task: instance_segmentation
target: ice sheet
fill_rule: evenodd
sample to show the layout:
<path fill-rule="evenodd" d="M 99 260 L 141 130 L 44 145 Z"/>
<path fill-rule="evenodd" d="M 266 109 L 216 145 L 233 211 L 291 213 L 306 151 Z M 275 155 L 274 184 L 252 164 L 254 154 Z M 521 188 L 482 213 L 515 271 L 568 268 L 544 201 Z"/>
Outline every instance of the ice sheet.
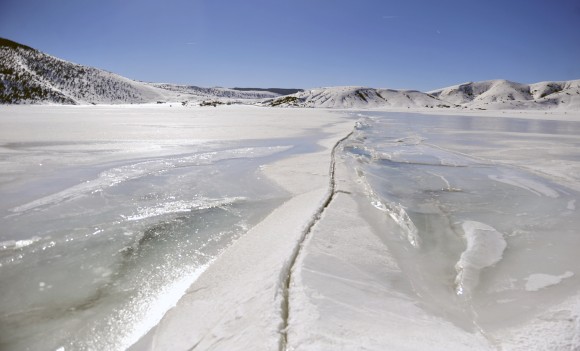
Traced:
<path fill-rule="evenodd" d="M 380 350 L 390 349 L 397 350 L 450 350 L 454 349 L 491 350 L 489 342 L 470 325 L 457 326 L 447 318 L 435 315 L 425 308 L 413 293 L 413 286 L 409 284 L 394 255 L 364 218 L 359 215 L 359 208 L 352 195 L 339 192 L 329 206 L 307 242 L 293 272 L 293 281 L 290 292 L 291 300 L 288 349 L 299 350 L 355 349 Z"/>
<path fill-rule="evenodd" d="M 167 172 L 175 168 L 190 167 L 208 165 L 224 160 L 229 160 L 241 158 L 248 158 L 263 157 L 271 155 L 291 149 L 291 146 L 273 146 L 269 147 L 259 147 L 232 149 L 202 153 L 180 157 L 165 158 L 157 160 L 145 161 L 113 168 L 100 172 L 96 178 L 87 180 L 80 184 L 68 188 L 62 191 L 55 193 L 13 208 L 10 210 L 15 213 L 25 212 L 38 207 L 56 204 L 62 201 L 74 199 L 87 194 L 92 194 L 103 191 L 105 188 L 116 186 L 122 183 L 151 175 Z"/>
<path fill-rule="evenodd" d="M 568 325 L 555 323 L 544 341 L 539 344 L 535 337 L 524 338 L 525 332 L 537 333 L 543 316 L 559 312 L 561 300 L 569 300 L 567 314 L 575 316 L 579 283 L 576 272 L 579 263 L 575 250 L 580 244 L 577 229 L 580 225 L 575 214 L 576 201 L 580 197 L 576 171 L 580 165 L 580 155 L 577 151 L 580 144 L 580 123 L 485 117 L 458 117 L 368 113 L 344 148 L 351 175 L 359 186 L 348 193 L 362 195 L 361 213 L 388 248 L 413 290 L 412 297 L 418 299 L 427 312 L 442 318 L 467 331 L 472 326 L 488 339 L 490 349 L 516 343 L 519 349 L 556 349 L 561 345 L 580 347 L 576 335 Z M 405 222 L 413 224 L 421 245 L 414 245 L 406 239 L 408 230 L 400 225 L 396 215 L 402 207 L 409 218 Z M 330 226 L 320 234 L 325 235 L 339 226 Z M 359 300 L 365 300 L 366 294 L 361 290 Z M 561 163 L 567 167 L 549 167 Z M 576 317 L 572 317 L 571 323 L 577 323 Z"/>
<path fill-rule="evenodd" d="M 330 132 L 339 120 L 336 116 L 319 112 L 270 111 L 256 108 L 224 108 L 217 114 L 215 110 L 138 107 L 0 107 L 3 126 L 0 132 L 0 158 L 3 166 L 0 176 L 1 205 L 0 288 L 1 349 L 126 349 L 154 326 L 221 253 L 288 198 L 290 194 L 262 175 L 274 161 L 294 156 L 293 166 L 300 165 L 301 154 L 311 155 L 326 144 L 320 126 L 325 124 Z M 315 157 L 311 166 L 304 165 L 304 172 L 319 171 L 324 153 Z M 274 179 L 281 185 L 297 178 L 281 174 Z M 255 306 L 263 311 L 279 312 L 269 304 Z M 283 261 L 288 247 L 282 246 L 277 257 Z M 318 190 L 318 184 L 309 173 L 309 184 Z M 319 172 L 323 185 L 328 174 Z M 296 218 L 299 229 L 303 219 Z"/>
<path fill-rule="evenodd" d="M 277 349 L 286 333 L 289 347 L 327 349 L 354 348 L 380 349 L 493 349 L 535 350 L 579 347 L 577 230 L 578 130 L 574 123 L 512 120 L 500 118 L 368 114 L 345 145 L 332 202 L 328 203 L 330 150 L 355 124 L 342 112 L 330 114 L 323 111 L 232 108 L 201 110 L 120 107 L 31 109 L 10 108 L 6 124 L 15 131 L 14 136 L 1 134 L 4 172 L 1 176 L 4 218 L 12 223 L 0 239 L 0 270 L 3 296 L 2 310 L 4 344 L 78 349 L 88 345 L 106 345 L 108 349 L 123 349 L 161 319 L 131 350 L 186 349 Z M 136 177 L 99 191 L 14 213 L 6 211 L 97 177 L 106 170 L 195 154 L 252 147 L 284 147 L 290 145 L 296 148 L 258 160 L 252 157 L 223 160 L 207 166 L 174 167 Z M 456 295 L 457 262 L 472 263 L 469 297 Z M 51 116 L 54 129 L 41 144 L 30 132 L 43 130 L 44 117 Z M 117 292 L 133 296 L 133 308 L 117 310 L 113 304 Z M 267 177 L 288 192 L 271 198 L 276 187 L 255 186 L 255 181 Z M 293 273 L 286 312 L 284 283 L 288 267 Z M 305 244 L 300 242 L 311 221 L 318 221 Z M 134 278 L 131 284 L 115 284 L 120 275 Z M 56 230 L 62 221 L 72 228 L 64 235 Z M 39 323 L 22 329 L 21 316 Z M 182 290 L 192 281 L 183 298 L 175 303 Z M 290 259 L 296 250 L 300 253 L 292 268 Z M 192 262 L 181 271 L 174 269 L 185 261 Z M 75 330 L 75 340 L 60 336 Z M 146 292 L 154 291 L 159 300 L 150 300 Z M 156 280 L 169 274 L 172 284 Z M 93 211 L 100 211 L 99 220 L 90 220 Z M 40 215 L 53 218 L 48 223 L 38 220 Z M 65 278 L 75 276 L 75 289 Z M 414 246 L 409 232 L 421 242 Z M 84 125 L 73 122 L 83 115 Z M 257 206 L 261 215 L 247 207 Z M 281 330 L 287 316 L 288 329 Z M 283 142 L 265 140 L 280 137 Z"/>

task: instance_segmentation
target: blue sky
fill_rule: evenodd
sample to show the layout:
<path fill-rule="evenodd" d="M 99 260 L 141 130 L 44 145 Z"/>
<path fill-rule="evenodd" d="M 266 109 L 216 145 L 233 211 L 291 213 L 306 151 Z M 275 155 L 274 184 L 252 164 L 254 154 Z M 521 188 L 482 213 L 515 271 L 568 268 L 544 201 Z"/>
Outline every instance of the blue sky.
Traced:
<path fill-rule="evenodd" d="M 465 82 L 501 78 L 526 83 L 548 80 L 580 79 L 580 0 L 408 0 L 404 1 L 378 0 L 189 0 L 0 0 L 0 36 L 23 43 L 63 59 L 108 70 L 138 80 L 211 86 L 294 87 L 306 88 L 324 86 L 347 85 L 428 90 Z"/>

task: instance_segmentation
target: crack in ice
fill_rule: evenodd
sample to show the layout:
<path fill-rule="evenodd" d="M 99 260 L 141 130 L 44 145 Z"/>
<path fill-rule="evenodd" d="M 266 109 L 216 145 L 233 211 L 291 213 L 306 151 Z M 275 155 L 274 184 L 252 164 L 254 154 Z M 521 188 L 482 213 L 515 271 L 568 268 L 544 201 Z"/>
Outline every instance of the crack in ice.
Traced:
<path fill-rule="evenodd" d="M 299 242 L 291 256 L 288 266 L 283 270 L 281 286 L 283 300 L 281 306 L 282 322 L 279 328 L 280 338 L 279 349 L 283 351 L 287 350 L 288 340 L 288 332 L 290 308 L 289 304 L 290 286 L 292 279 L 292 271 L 299 256 L 305 242 L 311 233 L 312 229 L 318 222 L 325 211 L 333 200 L 336 193 L 341 192 L 335 190 L 336 185 L 335 174 L 335 157 L 336 151 L 344 141 L 354 133 L 352 132 L 347 135 L 335 143 L 332 149 L 329 170 L 329 187 L 326 199 L 307 225 Z"/>

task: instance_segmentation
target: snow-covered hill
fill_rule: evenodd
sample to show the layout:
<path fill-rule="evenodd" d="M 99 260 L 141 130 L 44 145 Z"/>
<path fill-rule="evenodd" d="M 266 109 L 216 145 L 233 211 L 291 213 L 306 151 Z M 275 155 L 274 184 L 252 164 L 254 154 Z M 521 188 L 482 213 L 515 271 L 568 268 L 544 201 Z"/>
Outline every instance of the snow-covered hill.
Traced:
<path fill-rule="evenodd" d="M 580 80 L 557 82 L 543 82 L 532 84 L 524 84 L 502 80 L 492 80 L 479 82 L 471 82 L 425 93 L 417 91 L 367 88 L 363 87 L 333 87 L 314 89 L 266 101 L 267 106 L 290 107 L 337 108 L 463 108 L 475 109 L 493 109 L 497 110 L 512 109 L 524 110 L 531 109 L 537 110 L 554 109 L 569 111 L 580 111 Z"/>
<path fill-rule="evenodd" d="M 524 84 L 503 80 L 489 80 L 491 81 L 471 82 L 453 86 L 429 92 L 432 95 L 442 100 L 468 108 L 487 109 L 553 109 L 571 110 L 576 111 L 580 110 L 580 80 L 557 82 L 543 82 L 532 84 Z"/>
<path fill-rule="evenodd" d="M 179 85 L 164 83 L 148 83 L 132 80 L 110 72 L 69 62 L 6 39 L 0 38 L 0 104 L 27 103 L 90 104 L 148 103 L 161 101 L 190 102 L 206 105 L 234 102 L 252 103 L 262 100 L 264 106 L 328 108 L 458 108 L 503 110 L 508 109 L 534 110 L 555 109 L 566 111 L 580 111 L 580 80 L 524 84 L 503 80 L 494 80 L 466 83 L 424 93 L 413 90 L 399 90 L 358 87 L 332 87 L 307 90 L 284 96 L 279 93 L 293 91 L 288 89 L 206 88 L 188 85 Z"/>
<path fill-rule="evenodd" d="M 162 101 L 185 101 L 211 99 L 239 100 L 273 98 L 281 95 L 265 91 L 241 91 L 224 88 L 204 88 L 167 84 L 148 83 L 132 80 L 110 72 L 69 62 L 41 52 L 32 48 L 0 37 L 0 103 L 6 104 L 21 103 L 91 104 L 107 104 L 146 103 Z"/>
<path fill-rule="evenodd" d="M 69 62 L 38 51 L 29 47 L 12 42 L 5 39 L 0 39 L 0 103 L 58 103 L 62 104 L 117 103 L 143 103 L 175 97 L 176 93 L 153 87 L 143 83 L 134 81 L 106 71 Z"/>
<path fill-rule="evenodd" d="M 373 88 L 346 86 L 348 87 L 333 87 L 314 89 L 274 99 L 265 103 L 270 106 L 289 107 L 350 108 L 419 108 L 450 107 L 452 106 L 448 103 L 428 94 L 417 91 L 408 90 L 377 89 Z"/>

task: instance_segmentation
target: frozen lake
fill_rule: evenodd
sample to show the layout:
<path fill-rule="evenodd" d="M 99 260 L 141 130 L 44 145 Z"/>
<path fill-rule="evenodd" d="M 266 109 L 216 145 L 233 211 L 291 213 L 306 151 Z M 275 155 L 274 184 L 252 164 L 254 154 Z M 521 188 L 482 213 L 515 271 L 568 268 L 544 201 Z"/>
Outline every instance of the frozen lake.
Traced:
<path fill-rule="evenodd" d="M 155 325 L 167 310 L 173 306 L 192 283 L 222 251 L 287 199 L 290 194 L 262 174 L 262 167 L 283 158 L 320 149 L 316 142 L 321 134 L 316 125 L 306 133 L 296 126 L 281 133 L 275 130 L 275 122 L 264 122 L 259 111 L 248 120 L 244 109 L 224 112 L 214 118 L 215 111 L 175 111 L 153 107 L 129 108 L 96 108 L 14 107 L 2 112 L 3 135 L 0 144 L 0 349 L 20 350 L 51 349 L 125 349 Z"/>
<path fill-rule="evenodd" d="M 23 350 L 127 349 L 154 327 L 135 349 L 227 348 L 277 349 L 281 333 L 288 334 L 288 347 L 375 346 L 378 350 L 406 345 L 450 349 L 459 345 L 488 345 L 483 349 L 577 345 L 579 264 L 580 137 L 580 122 L 483 116 L 446 116 L 367 111 L 358 114 L 304 109 L 229 108 L 197 109 L 158 107 L 35 107 L 2 107 L 0 139 L 0 349 Z M 330 149 L 354 127 L 354 133 L 337 148 L 337 190 L 328 204 Z M 282 287 L 287 271 L 293 271 L 288 293 Z M 304 243 L 310 221 L 318 221 Z M 289 258 L 300 250 L 295 263 Z"/>

